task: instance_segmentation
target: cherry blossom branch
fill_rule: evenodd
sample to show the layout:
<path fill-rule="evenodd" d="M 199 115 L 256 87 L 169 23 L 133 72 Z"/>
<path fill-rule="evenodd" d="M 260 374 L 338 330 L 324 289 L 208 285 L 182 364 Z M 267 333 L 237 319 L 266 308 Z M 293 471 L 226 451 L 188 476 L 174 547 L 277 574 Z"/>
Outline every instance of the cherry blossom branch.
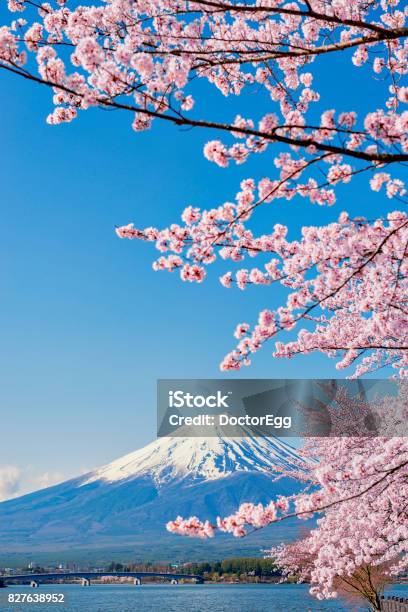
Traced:
<path fill-rule="evenodd" d="M 235 64 L 241 64 L 262 62 L 284 58 L 299 58 L 313 56 L 317 56 L 353 48 L 385 40 L 389 40 L 402 38 L 403 39 L 408 36 L 408 28 L 401 28 L 401 29 L 391 32 L 386 36 L 378 34 L 376 35 L 370 35 L 349 41 L 323 46 L 316 48 L 306 48 L 297 50 L 268 52 L 268 50 L 260 49 L 256 51 L 235 51 L 235 53 L 242 55 L 254 53 L 259 53 L 266 54 L 259 57 L 256 55 L 249 57 L 233 58 L 223 57 L 219 60 L 207 60 L 197 66 L 199 67 Z M 196 50 L 195 54 L 199 56 L 204 53 Z M 218 50 L 204 52 L 217 54 Z M 183 53 L 183 51 L 176 51 L 175 54 Z M 222 51 L 218 51 L 224 53 L 229 53 L 229 51 Z"/>
<path fill-rule="evenodd" d="M 250 156 L 271 150 L 277 177 L 243 181 L 235 201 L 202 211 L 190 205 L 182 214 L 183 225 L 172 224 L 171 228 L 138 230 L 132 225 L 116 228 L 119 236 L 152 241 L 162 254 L 153 265 L 156 270 L 178 270 L 183 281 L 203 282 L 208 267 L 219 258 L 235 262 L 269 253 L 276 256 L 261 266 L 226 273 L 220 278 L 224 286 L 272 285 L 277 282 L 291 291 L 285 303 L 274 311 L 263 310 L 253 330 L 247 323 L 238 325 L 235 335 L 240 342 L 220 365 L 225 370 L 241 368 L 267 340 L 282 332 L 298 328 L 297 340 L 285 344 L 277 341 L 274 356 L 283 358 L 319 349 L 331 358 L 344 351 L 338 369 L 357 364 L 354 376 L 391 366 L 402 376 L 408 367 L 405 345 L 407 317 L 404 295 L 407 290 L 406 233 L 405 214 L 395 210 L 386 217 L 359 224 L 343 213 L 337 223 L 303 228 L 300 240 L 286 241 L 287 228 L 277 223 L 272 232 L 255 237 L 247 223 L 260 204 L 302 198 L 320 206 L 333 206 L 336 201 L 336 186 L 372 169 L 368 183 L 374 193 L 384 189 L 387 197 L 405 206 L 406 189 L 403 180 L 389 172 L 400 172 L 408 160 L 408 113 L 402 106 L 408 102 L 408 88 L 402 83 L 408 67 L 407 16 L 396 1 L 376 3 L 359 0 L 343 0 L 335 6 L 314 0 L 292 5 L 279 0 L 271 6 L 205 0 L 198 2 L 154 1 L 147 5 L 121 0 L 70 9 L 60 0 L 41 5 L 35 1 L 8 0 L 10 11 L 18 13 L 27 9 L 25 19 L 15 19 L 10 26 L 0 27 L 0 69 L 52 89 L 55 108 L 46 120 L 52 125 L 73 121 L 80 112 L 94 107 L 130 112 L 135 132 L 150 129 L 153 119 L 225 135 L 233 144 L 212 140 L 204 145 L 204 157 L 221 167 L 245 163 Z M 379 93 L 379 108 L 370 109 L 371 99 L 367 99 L 364 112 L 340 112 L 321 105 L 320 121 L 312 110 L 324 93 L 314 86 L 322 56 L 345 51 L 351 65 L 372 76 Z M 199 78 L 224 96 L 239 96 L 245 89 L 262 96 L 271 109 L 262 116 L 241 117 L 222 122 L 189 114 L 203 94 L 195 85 Z M 308 329 L 298 329 L 302 320 Z"/>
<path fill-rule="evenodd" d="M 95 99 L 99 106 L 127 111 L 167 121 L 179 126 L 184 126 L 212 129 L 223 132 L 238 133 L 247 136 L 256 136 L 266 141 L 277 142 L 303 148 L 313 147 L 319 151 L 346 156 L 357 159 L 384 164 L 388 164 L 400 162 L 408 162 L 408 153 L 369 153 L 362 151 L 358 151 L 334 145 L 320 143 L 312 138 L 297 139 L 275 133 L 271 134 L 257 130 L 211 121 L 193 119 L 183 116 L 174 116 L 144 108 L 139 107 L 103 97 L 99 97 Z M 59 90 L 75 96 L 81 99 L 83 94 L 59 83 L 44 79 L 12 66 L 0 63 L 0 68 L 39 84 Z M 280 129 L 287 129 L 284 124 Z"/>
<path fill-rule="evenodd" d="M 246 503 L 242 504 L 236 513 L 222 519 L 217 519 L 217 526 L 207 521 L 201 522 L 196 516 L 185 519 L 179 517 L 174 521 L 168 522 L 166 526 L 168 531 L 181 535 L 185 535 L 193 537 L 206 538 L 214 537 L 217 527 L 221 531 L 231 533 L 237 537 L 246 537 L 274 523 L 279 523 L 286 520 L 305 516 L 310 519 L 313 514 L 321 513 L 345 503 L 361 498 L 381 484 L 390 476 L 404 469 L 408 464 L 408 460 L 387 470 L 383 476 L 357 492 L 347 496 L 314 506 L 310 504 L 307 509 L 290 512 L 277 516 L 276 512 L 281 506 L 288 507 L 289 500 L 281 496 L 277 503 L 271 502 L 267 505 Z M 245 523 L 254 527 L 250 531 L 246 531 L 244 527 Z M 309 498 L 313 498 L 313 493 Z"/>

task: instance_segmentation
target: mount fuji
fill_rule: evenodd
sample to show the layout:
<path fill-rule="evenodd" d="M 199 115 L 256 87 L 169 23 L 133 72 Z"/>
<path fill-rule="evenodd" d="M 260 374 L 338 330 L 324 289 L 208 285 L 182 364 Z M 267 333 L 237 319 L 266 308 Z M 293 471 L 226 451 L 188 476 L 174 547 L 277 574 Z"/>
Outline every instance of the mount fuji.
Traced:
<path fill-rule="evenodd" d="M 300 459 L 293 447 L 277 438 L 250 437 L 247 432 L 241 432 L 248 437 L 178 438 L 162 438 L 105 466 L 60 484 L 0 503 L 0 549 L 2 554 L 35 554 L 37 560 L 40 553 L 58 555 L 70 553 L 73 558 L 81 552 L 89 558 L 105 559 L 112 558 L 114 553 L 131 554 L 133 558 L 162 560 L 179 559 L 207 559 L 232 554 L 259 554 L 259 550 L 267 545 L 296 537 L 298 522 L 275 526 L 243 539 L 221 536 L 209 541 L 178 537 L 168 533 L 164 523 L 178 515 L 187 516 L 194 515 L 212 520 L 230 513 L 245 501 L 266 503 L 278 494 L 292 494 L 297 488 L 297 481 L 287 476 L 274 480 L 283 469 L 286 474 L 299 468 Z"/>

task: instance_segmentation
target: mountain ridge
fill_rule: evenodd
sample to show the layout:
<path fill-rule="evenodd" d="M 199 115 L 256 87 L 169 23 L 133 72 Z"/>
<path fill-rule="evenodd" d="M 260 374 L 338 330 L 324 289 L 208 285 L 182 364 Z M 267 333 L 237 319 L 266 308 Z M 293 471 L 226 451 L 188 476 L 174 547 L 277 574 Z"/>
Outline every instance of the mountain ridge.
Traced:
<path fill-rule="evenodd" d="M 92 475 L 86 482 L 101 479 L 111 482 L 140 475 L 150 475 L 160 485 L 170 480 L 179 481 L 188 478 L 195 480 L 211 480 L 226 476 L 237 471 L 259 471 L 269 473 L 271 469 L 271 459 L 275 460 L 273 466 L 275 470 L 289 468 L 299 459 L 294 449 L 276 438 L 219 437 L 206 438 L 185 436 L 174 438 L 161 438 L 106 465 L 92 471 Z"/>
<path fill-rule="evenodd" d="M 217 544 L 207 541 L 199 543 L 188 538 L 181 538 L 165 532 L 165 523 L 179 514 L 184 516 L 195 515 L 215 521 L 216 516 L 230 513 L 245 501 L 266 503 L 278 494 L 292 494 L 296 488 L 296 482 L 288 476 L 275 477 L 284 472 L 296 471 L 301 461 L 295 449 L 278 438 L 235 437 L 201 438 L 183 437 L 160 439 L 86 474 L 51 487 L 0 503 L 0 547 L 4 553 L 60 551 L 87 549 L 95 551 L 123 546 L 141 557 L 148 555 L 154 542 L 163 558 L 173 558 L 175 552 L 190 559 L 193 549 L 200 558 L 212 555 L 216 547 L 220 554 L 227 549 L 235 554 L 244 551 L 259 549 L 264 536 L 251 538 L 246 542 L 227 537 L 217 538 Z M 293 524 L 269 531 L 278 542 L 293 536 Z"/>

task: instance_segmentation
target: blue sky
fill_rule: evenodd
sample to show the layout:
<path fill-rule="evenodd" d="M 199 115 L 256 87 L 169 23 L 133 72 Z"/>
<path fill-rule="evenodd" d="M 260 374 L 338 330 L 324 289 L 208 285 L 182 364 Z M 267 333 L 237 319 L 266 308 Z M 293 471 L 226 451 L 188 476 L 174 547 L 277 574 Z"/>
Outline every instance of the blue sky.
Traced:
<path fill-rule="evenodd" d="M 2 179 L 0 259 L 0 386 L 2 413 L 0 464 L 18 466 L 23 472 L 24 487 L 31 486 L 46 474 L 71 475 L 103 463 L 143 445 L 155 437 L 155 391 L 157 378 L 206 378 L 223 377 L 218 368 L 222 356 L 234 346 L 233 329 L 242 320 L 254 321 L 260 309 L 277 305 L 283 294 L 279 290 L 259 288 L 245 292 L 222 289 L 217 278 L 227 267 L 212 270 L 203 285 L 184 284 L 175 276 L 151 271 L 155 252 L 150 245 L 117 239 L 113 225 L 134 222 L 137 226 L 164 225 L 175 220 L 186 205 L 209 207 L 232 199 L 242 178 L 273 176 L 272 152 L 254 157 L 245 165 L 221 169 L 203 159 L 202 147 L 214 134 L 156 123 L 152 130 L 138 135 L 129 128 L 133 117 L 121 112 L 88 111 L 72 124 L 50 128 L 44 119 L 52 107 L 50 91 L 1 73 L 2 91 L 0 102 L 2 145 Z M 303 224 L 323 224 L 336 218 L 342 209 L 355 213 L 380 214 L 389 203 L 366 188 L 367 176 L 339 190 L 339 201 L 333 209 L 320 209 L 303 202 L 273 204 L 260 212 L 264 230 L 278 221 L 289 224 L 296 232 Z M 324 94 L 322 107 L 343 110 L 378 107 L 383 88 L 369 79 L 364 71 L 350 68 L 345 54 L 320 66 L 317 79 Z M 271 359 L 272 344 L 256 355 L 252 368 L 240 371 L 239 377 L 338 377 L 333 361 L 321 356 L 300 357 L 290 361 Z M 271 107 L 267 100 L 250 94 L 226 101 L 217 93 L 202 85 L 202 95 L 194 116 L 232 119 L 237 112 L 260 115 Z"/>

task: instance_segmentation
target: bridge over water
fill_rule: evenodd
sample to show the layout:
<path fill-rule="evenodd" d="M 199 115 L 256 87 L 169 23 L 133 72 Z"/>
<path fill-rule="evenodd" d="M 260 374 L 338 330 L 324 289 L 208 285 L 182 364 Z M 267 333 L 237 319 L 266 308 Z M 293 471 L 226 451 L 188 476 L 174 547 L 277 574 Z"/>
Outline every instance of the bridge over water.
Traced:
<path fill-rule="evenodd" d="M 4 587 L 10 584 L 29 584 L 33 587 L 38 587 L 40 583 L 44 583 L 56 581 L 77 579 L 82 581 L 82 586 L 90 586 L 92 580 L 105 577 L 133 578 L 134 585 L 141 585 L 143 578 L 159 577 L 169 581 L 173 584 L 177 584 L 181 579 L 191 580 L 199 584 L 203 584 L 203 577 L 199 575 L 153 572 L 113 572 L 105 571 L 89 572 L 86 571 L 82 572 L 64 572 L 12 575 L 0 576 L 0 587 Z"/>

